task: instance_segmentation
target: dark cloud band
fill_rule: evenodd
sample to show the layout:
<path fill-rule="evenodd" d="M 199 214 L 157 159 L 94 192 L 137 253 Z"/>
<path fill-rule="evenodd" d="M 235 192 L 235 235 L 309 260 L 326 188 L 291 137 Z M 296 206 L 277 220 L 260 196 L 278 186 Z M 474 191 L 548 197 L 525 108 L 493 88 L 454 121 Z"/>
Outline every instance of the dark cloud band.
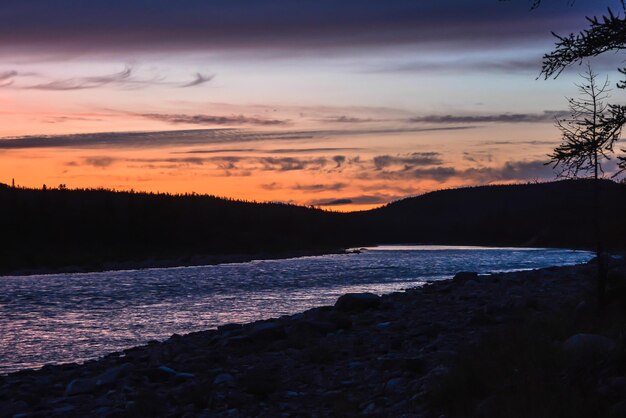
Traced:
<path fill-rule="evenodd" d="M 0 149 L 61 148 L 143 148 L 173 146 L 188 146 L 214 144 L 232 144 L 265 141 L 294 141 L 313 142 L 320 139 L 338 136 L 349 136 L 408 133 L 413 132 L 452 131 L 471 129 L 471 126 L 456 126 L 454 127 L 422 128 L 390 129 L 352 130 L 275 131 L 271 132 L 235 129 L 230 128 L 143 132 L 119 132 L 61 135 L 9 137 L 0 139 Z"/>
<path fill-rule="evenodd" d="M 570 112 L 562 111 L 545 111 L 541 113 L 509 113 L 485 115 L 431 115 L 416 117 L 409 119 L 410 122 L 421 123 L 444 124 L 467 124 L 490 123 L 532 123 L 553 122 L 558 118 L 562 118 L 568 116 Z"/>
<path fill-rule="evenodd" d="M 287 48 L 293 50 L 417 43 L 438 46 L 444 44 L 492 46 L 520 40 L 550 39 L 550 29 L 559 32 L 575 30 L 586 22 L 580 16 L 602 12 L 607 4 L 590 0 L 578 0 L 572 8 L 564 1 L 547 2 L 544 6 L 530 13 L 527 1 L 501 2 L 494 0 L 453 0 L 437 1 L 391 0 L 383 2 L 376 0 L 322 0 L 303 2 L 284 0 L 217 0 L 213 1 L 193 0 L 174 2 L 167 0 L 94 0 L 79 2 L 71 0 L 30 0 L 3 4 L 0 23 L 6 36 L 0 38 L 0 49 L 20 48 L 89 52 L 143 50 L 220 49 L 247 48 L 264 49 Z"/>

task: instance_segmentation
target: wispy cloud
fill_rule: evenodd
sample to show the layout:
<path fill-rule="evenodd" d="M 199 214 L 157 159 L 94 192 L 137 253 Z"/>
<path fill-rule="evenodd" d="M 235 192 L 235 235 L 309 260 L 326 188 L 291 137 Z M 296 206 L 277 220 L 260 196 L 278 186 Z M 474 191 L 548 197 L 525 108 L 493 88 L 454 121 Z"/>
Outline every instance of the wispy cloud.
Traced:
<path fill-rule="evenodd" d="M 488 182 L 545 179 L 555 178 L 553 168 L 547 165 L 545 160 L 533 160 L 531 161 L 513 161 L 507 162 L 500 166 L 479 168 L 472 168 L 465 170 L 460 174 L 462 177 L 470 179 L 480 183 Z"/>
<path fill-rule="evenodd" d="M 100 168 L 104 168 L 109 166 L 113 164 L 116 160 L 115 158 L 107 156 L 93 156 L 91 157 L 86 157 L 84 160 L 84 164 Z"/>
<path fill-rule="evenodd" d="M 304 169 L 313 170 L 319 170 L 325 167 L 329 164 L 329 160 L 325 157 L 311 158 L 281 157 L 262 157 L 254 160 L 261 164 L 261 170 L 268 171 L 283 171 L 306 170 Z"/>
<path fill-rule="evenodd" d="M 465 151 L 463 154 L 463 160 L 475 163 L 482 163 L 486 162 L 491 163 L 493 160 L 493 154 L 488 151 L 479 151 L 469 152 Z"/>
<path fill-rule="evenodd" d="M 20 87 L 24 89 L 61 91 L 74 90 L 91 89 L 113 84 L 124 85 L 136 82 L 131 79 L 132 71 L 131 67 L 126 67 L 125 69 L 119 72 L 107 75 L 86 77 L 69 78 Z"/>
<path fill-rule="evenodd" d="M 13 86 L 14 82 L 14 78 L 18 76 L 19 72 L 13 70 L 9 71 L 0 72 L 0 88 Z"/>
<path fill-rule="evenodd" d="M 274 119 L 265 119 L 254 117 L 247 117 L 243 115 L 222 116 L 198 114 L 194 115 L 178 114 L 144 113 L 138 115 L 147 119 L 155 120 L 172 124 L 185 124 L 208 125 L 258 125 L 262 126 L 285 125 L 289 121 Z"/>
<path fill-rule="evenodd" d="M 482 145 L 490 145 L 494 146 L 501 145 L 548 145 L 552 146 L 557 145 L 558 141 L 534 140 L 525 140 L 521 141 L 511 140 L 490 140 L 488 141 L 484 141 L 479 144 Z"/>
<path fill-rule="evenodd" d="M 101 121 L 104 119 L 97 117 L 75 116 L 48 116 L 41 118 L 42 122 L 51 124 L 64 123 L 74 121 L 82 121 L 82 122 L 86 121 L 91 122 L 97 121 Z"/>
<path fill-rule="evenodd" d="M 324 199 L 316 199 L 308 201 L 307 204 L 317 206 L 333 206 L 354 205 L 377 204 L 381 204 L 388 203 L 389 201 L 394 199 L 394 197 L 387 195 L 379 194 L 381 195 L 375 194 L 377 195 L 363 195 L 347 197 Z"/>
<path fill-rule="evenodd" d="M 381 173 L 379 177 L 386 179 L 394 179 L 407 178 L 433 180 L 440 182 L 444 182 L 450 179 L 450 178 L 459 176 L 459 172 L 456 168 L 452 167 L 438 166 L 440 167 L 418 168 L 409 170 L 389 172 L 387 171 Z M 401 174 L 406 172 L 406 175 Z"/>
<path fill-rule="evenodd" d="M 135 71 L 131 67 L 127 66 L 121 71 L 115 73 L 95 76 L 73 77 L 48 81 L 32 84 L 10 84 L 13 88 L 29 90 L 58 91 L 65 91 L 95 89 L 107 86 L 129 89 L 145 88 L 151 86 L 192 87 L 204 84 L 212 80 L 214 75 L 207 76 L 197 73 L 194 80 L 185 82 L 169 81 L 163 76 L 156 76 L 149 78 L 143 78 L 135 75 Z M 0 73 L 0 81 L 8 79 L 14 80 L 17 76 L 24 75 L 14 71 L 8 71 L 10 72 Z"/>
<path fill-rule="evenodd" d="M 425 60 L 406 62 L 387 63 L 365 70 L 365 72 L 372 73 L 436 73 L 485 72 L 501 72 L 509 74 L 518 72 L 523 73 L 539 73 L 541 66 L 541 56 L 532 56 L 519 59 L 500 59 L 468 58 L 452 60 L 444 59 L 436 61 L 430 60 Z"/>
<path fill-rule="evenodd" d="M 12 70 L 8 71 L 0 72 L 0 81 L 4 81 L 15 77 L 18 76 L 19 73 L 18 72 L 14 70 Z"/>
<path fill-rule="evenodd" d="M 321 147 L 317 148 L 284 148 L 272 149 L 250 148 L 211 149 L 198 149 L 186 151 L 176 151 L 175 154 L 211 154 L 234 153 L 249 153 L 272 154 L 310 154 L 336 152 L 347 152 L 360 151 L 364 150 L 363 148 L 353 147 Z"/>
<path fill-rule="evenodd" d="M 174 154 L 213 154 L 236 153 L 244 153 L 257 152 L 260 150 L 253 148 L 231 148 L 227 149 L 201 149 L 185 151 L 177 151 L 171 152 Z"/>
<path fill-rule="evenodd" d="M 410 122 L 419 123 L 446 124 L 467 124 L 490 123 L 535 123 L 554 122 L 555 119 L 564 117 L 570 114 L 566 111 L 544 111 L 541 113 L 508 113 L 480 115 L 430 115 L 413 117 L 409 119 Z"/>
<path fill-rule="evenodd" d="M 386 121 L 386 119 L 381 119 L 365 118 L 342 115 L 341 116 L 322 118 L 324 119 L 317 119 L 317 121 L 331 123 L 358 123 L 379 122 Z"/>
<path fill-rule="evenodd" d="M 210 158 L 188 157 L 183 158 L 151 158 L 135 159 L 127 160 L 131 162 L 152 163 L 166 163 L 171 164 L 198 165 L 204 165 L 206 162 L 211 160 Z"/>
<path fill-rule="evenodd" d="M 200 73 L 196 73 L 196 77 L 193 81 L 185 83 L 183 83 L 180 87 L 184 88 L 198 86 L 209 82 L 212 81 L 215 76 L 216 75 L 204 75 Z"/>
<path fill-rule="evenodd" d="M 401 166 L 403 170 L 408 170 L 416 166 L 435 165 L 443 164 L 440 153 L 434 152 L 415 152 L 415 153 L 392 155 L 382 155 L 374 157 L 373 162 L 376 169 L 379 170 L 385 169 L 396 166 Z"/>
<path fill-rule="evenodd" d="M 551 167 L 545 165 L 546 160 L 533 160 L 531 161 L 510 161 L 498 166 L 483 166 L 461 169 L 451 166 L 442 166 L 419 168 L 408 170 L 370 172 L 364 171 L 360 177 L 367 179 L 404 180 L 418 179 L 421 180 L 432 180 L 440 182 L 444 182 L 454 178 L 474 184 L 483 184 L 502 181 L 518 181 L 554 178 L 554 173 Z"/>
<path fill-rule="evenodd" d="M 276 182 L 264 184 L 260 186 L 266 190 L 281 190 L 302 191 L 308 193 L 321 193 L 329 191 L 340 191 L 347 187 L 346 183 L 339 182 L 331 183 L 302 184 L 288 185 Z"/>
<path fill-rule="evenodd" d="M 316 193 L 330 191 L 339 191 L 344 189 L 348 184 L 340 182 L 334 182 L 336 183 L 324 184 L 298 184 L 291 187 L 292 190 L 303 191 L 307 192 Z"/>
<path fill-rule="evenodd" d="M 275 154 L 283 154 L 302 153 L 306 154 L 311 153 L 318 153 L 337 152 L 356 151 L 363 150 L 363 148 L 353 147 L 328 147 L 324 148 L 288 148 L 274 149 L 263 151 L 265 152 Z"/>

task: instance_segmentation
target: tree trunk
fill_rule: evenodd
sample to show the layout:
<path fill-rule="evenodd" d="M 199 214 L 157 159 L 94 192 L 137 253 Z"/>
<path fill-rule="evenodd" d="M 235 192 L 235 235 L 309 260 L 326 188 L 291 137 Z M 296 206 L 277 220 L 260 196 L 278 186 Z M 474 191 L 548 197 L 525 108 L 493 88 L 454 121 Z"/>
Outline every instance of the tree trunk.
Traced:
<path fill-rule="evenodd" d="M 598 165 L 597 152 L 595 156 L 594 179 L 594 230 L 596 245 L 597 284 L 597 292 L 598 304 L 601 309 L 603 309 L 606 303 L 606 289 L 607 275 L 603 244 L 601 222 L 601 187 L 598 170 Z"/>

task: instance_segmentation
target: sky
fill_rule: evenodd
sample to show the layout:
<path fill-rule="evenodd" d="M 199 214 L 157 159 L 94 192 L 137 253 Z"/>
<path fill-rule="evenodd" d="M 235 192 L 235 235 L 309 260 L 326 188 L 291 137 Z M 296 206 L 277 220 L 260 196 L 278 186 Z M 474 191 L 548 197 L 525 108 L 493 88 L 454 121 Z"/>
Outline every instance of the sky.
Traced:
<path fill-rule="evenodd" d="M 0 182 L 29 187 L 101 187 L 118 190 L 211 194 L 230 198 L 312 205 L 334 210 L 361 210 L 438 189 L 472 185 L 541 181 L 556 178 L 545 157 L 561 140 L 553 119 L 566 114 L 566 97 L 575 96 L 580 67 L 571 68 L 554 80 L 538 78 L 543 54 L 550 51 L 555 40 L 551 33 L 567 34 L 587 27 L 586 16 L 603 14 L 610 5 L 619 11 L 617 0 L 545 0 L 540 8 L 531 10 L 531 0 L 386 0 L 212 0 L 106 0 L 25 0 L 0 2 Z M 616 69 L 624 58 L 612 54 L 592 61 L 594 70 L 614 82 L 620 79 Z M 624 103 L 624 92 L 614 89 L 612 101 Z"/>

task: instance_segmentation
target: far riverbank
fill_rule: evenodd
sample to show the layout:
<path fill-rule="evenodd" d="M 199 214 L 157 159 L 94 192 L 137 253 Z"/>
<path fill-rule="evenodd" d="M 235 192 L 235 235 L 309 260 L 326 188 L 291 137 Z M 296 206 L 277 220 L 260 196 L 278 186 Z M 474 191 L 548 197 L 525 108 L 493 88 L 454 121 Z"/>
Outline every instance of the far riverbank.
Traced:
<path fill-rule="evenodd" d="M 342 248 L 299 250 L 275 252 L 265 252 L 249 254 L 199 255 L 175 257 L 153 258 L 135 260 L 98 262 L 78 265 L 70 265 L 54 267 L 44 267 L 22 268 L 6 272 L 0 275 L 0 279 L 4 276 L 21 276 L 68 273 L 69 274 L 111 271 L 138 270 L 154 268 L 164 268 L 181 267 L 204 266 L 233 263 L 241 263 L 259 260 L 272 260 L 333 254 L 347 254 L 354 251 Z"/>

